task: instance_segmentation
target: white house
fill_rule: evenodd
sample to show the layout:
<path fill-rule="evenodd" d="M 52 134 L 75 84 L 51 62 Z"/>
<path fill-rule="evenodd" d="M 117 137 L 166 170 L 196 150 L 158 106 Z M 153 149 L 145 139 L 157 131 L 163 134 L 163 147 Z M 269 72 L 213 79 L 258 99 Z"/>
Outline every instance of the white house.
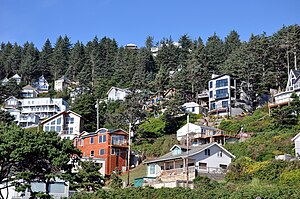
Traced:
<path fill-rule="evenodd" d="M 21 105 L 20 99 L 19 101 L 16 97 L 13 96 L 8 97 L 6 100 L 5 98 L 4 107 L 5 109 L 9 109 L 14 108 L 12 109 L 19 108 Z"/>
<path fill-rule="evenodd" d="M 196 177 L 197 173 L 214 173 L 225 174 L 228 167 L 235 156 L 228 151 L 220 145 L 215 142 L 211 143 L 197 146 L 192 146 L 187 149 L 187 147 L 179 145 L 174 145 L 170 150 L 170 152 L 156 159 L 145 162 L 147 165 L 147 177 L 153 177 L 160 178 L 160 182 L 161 181 L 185 180 L 186 176 L 185 169 L 186 171 L 187 160 L 188 158 L 188 165 L 190 180 Z"/>
<path fill-rule="evenodd" d="M 231 105 L 235 102 L 236 98 L 236 81 L 230 77 L 231 76 L 225 74 L 223 75 L 217 75 L 213 74 L 208 86 L 209 86 L 209 113 L 212 115 L 225 116 L 229 116 L 233 115 L 232 113 L 232 109 L 233 109 Z"/>
<path fill-rule="evenodd" d="M 200 112 L 200 105 L 195 102 L 186 102 L 188 103 L 184 103 L 182 106 L 186 112 L 197 114 L 201 113 Z"/>
<path fill-rule="evenodd" d="M 220 144 L 224 144 L 227 139 L 235 136 L 233 136 L 228 135 L 224 133 L 226 132 L 220 129 L 200 124 L 196 124 L 188 123 L 183 126 L 179 129 L 177 131 L 177 140 L 183 142 L 187 139 L 187 132 L 189 132 L 189 140 L 192 140 L 193 145 L 198 145 L 216 142 Z"/>
<path fill-rule="evenodd" d="M 299 133 L 293 138 L 292 138 L 291 142 L 292 140 L 295 144 L 295 156 L 300 159 L 300 133 Z"/>
<path fill-rule="evenodd" d="M 39 93 L 48 93 L 49 87 L 49 85 L 47 81 L 44 77 L 43 75 L 41 76 L 34 82 L 33 87 L 36 88 Z"/>
<path fill-rule="evenodd" d="M 21 96 L 25 98 L 36 98 L 38 94 L 37 90 L 30 85 L 25 86 L 23 87 L 21 92 Z"/>
<path fill-rule="evenodd" d="M 22 107 L 22 114 L 26 115 L 30 114 L 34 114 L 38 115 L 41 119 L 45 119 L 51 117 L 56 114 L 64 111 L 68 110 L 68 103 L 64 100 L 61 98 L 53 98 L 47 97 L 49 98 L 27 98 L 23 99 L 21 109 Z"/>
<path fill-rule="evenodd" d="M 54 90 L 59 91 L 61 91 L 67 88 L 68 88 L 68 86 L 71 82 L 66 76 L 62 76 L 62 77 L 56 80 L 55 79 L 54 86 Z"/>
<path fill-rule="evenodd" d="M 107 96 L 108 100 L 116 101 L 117 100 L 122 100 L 124 101 L 126 96 L 130 93 L 130 90 L 128 89 L 123 89 L 115 87 L 111 87 L 107 93 Z"/>
<path fill-rule="evenodd" d="M 8 85 L 6 84 L 10 81 L 9 80 L 6 76 L 5 78 L 1 80 L 1 82 L 2 86 Z"/>
<path fill-rule="evenodd" d="M 279 93 L 274 95 L 273 98 L 274 98 L 274 102 L 273 103 L 269 103 L 269 108 L 273 108 L 279 106 L 286 105 L 290 104 L 289 103 L 292 99 L 290 98 L 293 92 L 295 92 L 299 97 L 300 93 L 300 71 L 292 69 L 290 72 L 289 72 L 287 85 L 285 91 Z"/>
<path fill-rule="evenodd" d="M 41 122 L 41 125 L 43 125 L 43 131 L 47 132 L 50 131 L 54 131 L 58 133 L 60 137 L 66 139 L 70 139 L 72 140 L 76 135 L 78 136 L 83 129 L 84 120 L 83 120 L 82 116 L 72 111 L 63 111 Z"/>
<path fill-rule="evenodd" d="M 21 81 L 21 76 L 20 76 L 17 74 L 13 75 L 10 79 L 15 79 L 16 83 L 19 85 Z"/>

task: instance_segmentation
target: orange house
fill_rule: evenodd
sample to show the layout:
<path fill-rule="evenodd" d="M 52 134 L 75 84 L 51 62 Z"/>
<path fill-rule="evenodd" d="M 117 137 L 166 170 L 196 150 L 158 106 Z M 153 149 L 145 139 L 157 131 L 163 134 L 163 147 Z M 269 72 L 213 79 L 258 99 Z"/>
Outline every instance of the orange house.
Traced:
<path fill-rule="evenodd" d="M 111 175 L 113 171 L 117 171 L 125 172 L 127 169 L 127 163 L 128 141 L 128 133 L 122 129 L 110 130 L 105 128 L 101 128 L 94 132 L 87 132 L 83 131 L 79 136 L 74 139 L 74 143 L 76 147 L 82 151 L 82 159 L 84 160 L 93 159 L 94 162 L 100 166 L 101 166 L 100 173 L 106 176 Z"/>

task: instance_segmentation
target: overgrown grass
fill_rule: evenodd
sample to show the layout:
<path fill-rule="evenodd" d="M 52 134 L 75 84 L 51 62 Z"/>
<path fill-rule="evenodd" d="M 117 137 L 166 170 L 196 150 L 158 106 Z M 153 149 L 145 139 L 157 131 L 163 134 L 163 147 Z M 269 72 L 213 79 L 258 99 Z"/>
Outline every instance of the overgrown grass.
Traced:
<path fill-rule="evenodd" d="M 147 174 L 147 166 L 143 164 L 139 165 L 135 168 L 130 171 L 130 184 L 132 184 L 133 183 L 135 178 L 145 177 Z M 123 182 L 127 182 L 127 180 L 128 174 L 126 173 L 120 176 L 120 178 L 121 178 Z"/>

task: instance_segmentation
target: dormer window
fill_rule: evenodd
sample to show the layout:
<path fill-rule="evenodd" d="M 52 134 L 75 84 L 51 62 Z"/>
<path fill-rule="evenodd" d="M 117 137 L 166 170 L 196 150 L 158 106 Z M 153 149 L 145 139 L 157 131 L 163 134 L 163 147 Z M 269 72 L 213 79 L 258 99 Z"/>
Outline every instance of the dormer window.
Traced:
<path fill-rule="evenodd" d="M 172 152 L 172 155 L 177 155 L 182 153 L 182 152 L 181 148 L 177 147 L 175 147 Z"/>

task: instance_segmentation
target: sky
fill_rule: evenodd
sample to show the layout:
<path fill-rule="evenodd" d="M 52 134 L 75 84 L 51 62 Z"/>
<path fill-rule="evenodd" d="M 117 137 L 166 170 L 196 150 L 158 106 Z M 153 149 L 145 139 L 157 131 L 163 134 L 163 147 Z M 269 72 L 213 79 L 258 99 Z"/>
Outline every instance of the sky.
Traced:
<path fill-rule="evenodd" d="M 300 24 L 300 0 L 147 0 L 36 0 L 0 0 L 0 42 L 16 42 L 22 46 L 26 41 L 33 42 L 40 50 L 48 37 L 53 46 L 59 35 L 67 35 L 73 44 L 78 40 L 84 43 L 93 39 L 97 35 L 99 39 L 105 36 L 115 39 L 120 47 L 130 43 L 135 43 L 140 47 L 145 45 L 146 36 L 153 36 L 155 43 L 163 39 L 171 37 L 176 42 L 182 35 L 187 34 L 192 39 L 196 39 L 200 36 L 205 42 L 207 38 L 215 33 L 223 39 L 228 35 L 231 30 L 235 30 L 239 33 L 241 40 L 248 41 L 251 34 L 261 34 L 265 31 L 267 35 L 272 35 L 285 25 Z"/>

